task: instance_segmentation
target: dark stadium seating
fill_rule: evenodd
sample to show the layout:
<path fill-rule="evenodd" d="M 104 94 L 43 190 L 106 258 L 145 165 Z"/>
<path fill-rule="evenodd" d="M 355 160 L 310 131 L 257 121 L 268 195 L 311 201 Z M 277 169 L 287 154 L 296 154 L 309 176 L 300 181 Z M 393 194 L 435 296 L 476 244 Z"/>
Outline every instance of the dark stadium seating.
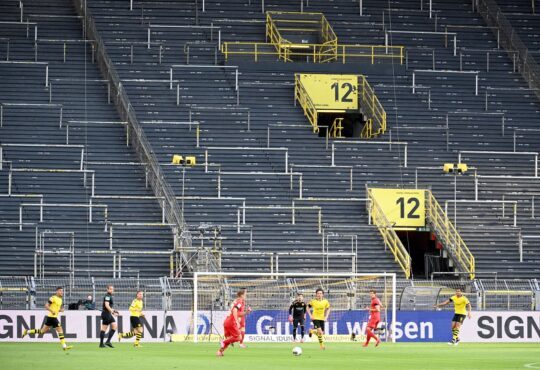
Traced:
<path fill-rule="evenodd" d="M 471 1 L 434 1 L 432 15 L 417 2 L 364 0 L 363 16 L 358 15 L 358 3 L 344 0 L 310 0 L 306 11 L 323 12 L 342 43 L 405 45 L 406 57 L 403 65 L 390 61 L 316 64 L 303 62 L 283 63 L 267 55 L 255 64 L 253 56 L 230 56 L 226 62 L 217 41 L 265 41 L 265 19 L 260 2 L 206 0 L 206 12 L 187 1 L 135 2 L 131 12 L 127 1 L 94 0 L 87 2 L 110 57 L 165 174 L 180 203 L 193 236 L 193 245 L 212 246 L 222 251 L 222 269 L 269 271 L 279 261 L 279 271 L 318 270 L 325 264 L 322 251 L 329 252 L 328 268 L 333 271 L 350 271 L 352 262 L 359 272 L 379 271 L 402 272 L 374 226 L 369 225 L 366 207 L 366 186 L 421 187 L 431 188 L 475 256 L 478 273 L 506 278 L 540 277 L 540 253 L 533 205 L 540 181 L 535 170 L 540 132 L 536 130 L 539 102 L 515 69 L 512 60 L 497 44 L 497 36 L 471 8 Z M 107 219 L 97 210 L 94 222 L 88 223 L 85 209 L 50 208 L 40 223 L 35 207 L 24 211 L 24 222 L 32 223 L 19 232 L 18 207 L 28 199 L 1 196 L 2 267 L 8 273 L 33 265 L 35 230 L 76 231 L 75 249 L 108 250 L 110 239 L 104 225 L 116 222 L 113 249 L 168 251 L 172 248 L 172 237 L 151 190 L 146 188 L 144 168 L 126 145 L 126 131 L 107 96 L 107 87 L 93 62 L 89 45 L 70 43 L 63 63 L 63 43 L 38 47 L 38 62 L 48 62 L 51 87 L 45 87 L 45 65 L 2 63 L 1 102 L 48 103 L 63 104 L 63 125 L 59 129 L 59 106 L 28 109 L 31 120 L 15 107 L 5 107 L 1 143 L 66 144 L 68 122 L 70 147 L 31 151 L 13 147 L 4 149 L 4 157 L 13 167 L 74 169 L 63 173 L 14 173 L 12 194 L 43 194 L 45 203 L 107 204 Z M 294 102 L 294 72 L 364 73 L 388 113 L 388 133 L 370 141 L 344 138 L 328 142 L 314 134 L 300 108 Z M 25 11 L 38 26 L 38 39 L 82 38 L 80 21 L 68 0 L 52 3 L 25 0 Z M 34 39 L 26 39 L 26 29 L 0 25 L 0 61 L 8 58 L 3 38 L 10 38 L 9 61 L 34 61 Z M 168 275 L 168 255 L 126 257 L 127 274 Z M 95 171 L 96 196 L 92 198 L 79 170 L 81 151 L 73 145 L 85 145 L 84 169 Z M 455 163 L 459 158 L 473 168 L 460 177 L 442 173 L 442 163 Z M 111 256 L 85 256 L 75 264 L 91 270 L 112 262 Z M 197 156 L 197 166 L 184 168 L 170 165 L 172 154 Z M 266 10 L 299 11 L 299 2 L 266 1 Z M 1 21 L 19 21 L 15 3 L 0 4 Z M 1 194 L 7 194 L 8 167 L 6 163 L 0 174 Z M 517 11 L 509 2 L 501 1 L 505 13 Z M 83 86 L 82 73 L 91 80 Z M 63 78 L 81 79 L 76 81 L 54 81 Z M 58 14 L 71 17 L 46 18 Z M 219 239 L 213 232 L 220 226 Z M 16 260 L 4 261 L 16 253 Z M 130 227 L 119 224 L 138 223 Z"/>

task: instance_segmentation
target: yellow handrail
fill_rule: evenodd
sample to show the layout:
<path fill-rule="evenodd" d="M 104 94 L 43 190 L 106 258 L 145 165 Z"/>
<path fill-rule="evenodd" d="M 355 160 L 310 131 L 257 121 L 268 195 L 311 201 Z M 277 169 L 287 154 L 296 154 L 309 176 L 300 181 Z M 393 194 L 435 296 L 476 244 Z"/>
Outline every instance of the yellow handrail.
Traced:
<path fill-rule="evenodd" d="M 366 124 L 361 134 L 363 138 L 370 138 L 375 137 L 385 132 L 387 127 L 386 113 L 384 108 L 377 97 L 364 75 L 359 75 L 361 79 L 358 84 L 359 90 L 360 108 L 366 120 Z"/>
<path fill-rule="evenodd" d="M 276 55 L 281 59 L 288 55 L 289 60 L 285 61 L 291 61 L 290 57 L 304 57 L 308 56 L 313 57 L 314 62 L 326 61 L 324 58 L 331 54 L 333 61 L 341 61 L 342 63 L 359 58 L 369 59 L 373 65 L 377 61 L 389 59 L 397 59 L 402 65 L 404 58 L 404 46 L 388 46 L 388 53 L 385 52 L 386 47 L 383 45 L 358 45 L 302 44 L 303 49 L 294 49 L 291 42 L 284 40 L 280 40 L 271 29 L 267 34 L 268 38 L 276 41 L 268 43 L 256 42 L 223 42 L 221 46 L 221 50 L 227 60 L 230 55 L 239 55 L 254 56 L 254 60 L 257 61 L 261 55 Z M 272 46 L 275 50 L 268 48 Z M 268 50 L 264 50 L 266 46 Z"/>
<path fill-rule="evenodd" d="M 332 138 L 342 138 L 342 132 L 343 128 L 342 123 L 344 119 L 343 117 L 338 117 L 336 118 L 335 118 L 331 127 L 329 136 Z"/>
<path fill-rule="evenodd" d="M 299 74 L 295 74 L 295 98 L 300 104 L 303 109 L 305 117 L 307 117 L 313 128 L 314 133 L 319 133 L 318 120 L 318 113 L 315 106 L 301 82 Z"/>
<path fill-rule="evenodd" d="M 430 224 L 437 236 L 448 250 L 462 272 L 468 272 L 470 279 L 474 279 L 475 273 L 475 259 L 453 224 L 436 199 L 430 190 L 426 190 L 426 197 L 427 201 L 426 210 L 426 218 Z"/>
<path fill-rule="evenodd" d="M 377 202 L 372 195 L 371 189 L 367 189 L 368 197 L 368 201 L 367 205 L 369 213 L 373 222 L 377 227 L 386 245 L 394 255 L 396 261 L 404 272 L 406 279 L 410 278 L 411 272 L 411 257 L 403 245 L 400 239 L 395 232 L 391 224 L 388 220 Z"/>

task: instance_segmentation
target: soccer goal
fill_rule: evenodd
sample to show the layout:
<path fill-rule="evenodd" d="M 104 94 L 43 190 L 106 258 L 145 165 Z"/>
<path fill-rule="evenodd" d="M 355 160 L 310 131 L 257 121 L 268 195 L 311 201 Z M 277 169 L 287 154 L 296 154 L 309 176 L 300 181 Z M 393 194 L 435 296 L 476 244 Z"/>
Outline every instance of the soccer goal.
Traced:
<path fill-rule="evenodd" d="M 331 311 L 325 326 L 325 335 L 327 342 L 339 341 L 362 340 L 369 317 L 370 290 L 374 290 L 382 303 L 381 322 L 377 330 L 383 340 L 395 342 L 394 336 L 396 317 L 396 273 L 387 273 L 269 273 L 195 272 L 194 283 L 193 315 L 191 329 L 194 342 L 219 340 L 223 334 L 223 323 L 239 290 L 247 290 L 246 304 L 252 311 L 246 316 L 246 342 L 292 342 L 293 325 L 289 321 L 289 307 L 299 294 L 303 294 L 303 300 L 307 303 L 315 298 L 315 291 L 320 288 L 324 291 L 324 298 L 329 301 Z M 308 317 L 304 326 L 307 334 L 312 325 Z M 310 340 L 306 333 L 305 340 Z"/>

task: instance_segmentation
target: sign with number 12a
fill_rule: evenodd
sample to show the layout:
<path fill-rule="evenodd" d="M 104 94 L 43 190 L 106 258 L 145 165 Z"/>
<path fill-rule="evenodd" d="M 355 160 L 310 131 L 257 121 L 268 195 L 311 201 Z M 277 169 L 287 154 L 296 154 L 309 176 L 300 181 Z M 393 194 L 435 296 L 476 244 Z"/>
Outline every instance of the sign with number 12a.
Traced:
<path fill-rule="evenodd" d="M 425 194 L 424 190 L 408 189 L 390 189 L 372 188 L 371 191 L 374 198 L 389 221 L 396 228 L 411 228 L 424 227 L 426 222 L 425 218 Z"/>

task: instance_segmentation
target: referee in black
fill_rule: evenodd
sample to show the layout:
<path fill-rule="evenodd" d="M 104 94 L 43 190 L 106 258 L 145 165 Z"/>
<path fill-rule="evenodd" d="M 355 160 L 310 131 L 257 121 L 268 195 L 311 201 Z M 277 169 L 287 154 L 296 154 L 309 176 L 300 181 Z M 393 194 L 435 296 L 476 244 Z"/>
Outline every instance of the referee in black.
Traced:
<path fill-rule="evenodd" d="M 106 346 L 112 348 L 111 340 L 117 328 L 115 316 L 118 316 L 118 312 L 113 309 L 113 301 L 114 285 L 107 285 L 107 292 L 103 299 L 103 302 L 101 314 L 101 319 L 100 344 L 99 348 L 105 348 Z M 110 327 L 107 340 L 104 344 L 105 332 Z"/>
<path fill-rule="evenodd" d="M 297 329 L 300 325 L 301 337 L 301 342 L 304 343 L 305 327 L 305 318 L 307 307 L 306 303 L 303 300 L 303 295 L 298 292 L 296 299 L 291 305 L 289 309 L 289 320 L 293 325 L 293 341 L 296 342 L 297 334 Z"/>

